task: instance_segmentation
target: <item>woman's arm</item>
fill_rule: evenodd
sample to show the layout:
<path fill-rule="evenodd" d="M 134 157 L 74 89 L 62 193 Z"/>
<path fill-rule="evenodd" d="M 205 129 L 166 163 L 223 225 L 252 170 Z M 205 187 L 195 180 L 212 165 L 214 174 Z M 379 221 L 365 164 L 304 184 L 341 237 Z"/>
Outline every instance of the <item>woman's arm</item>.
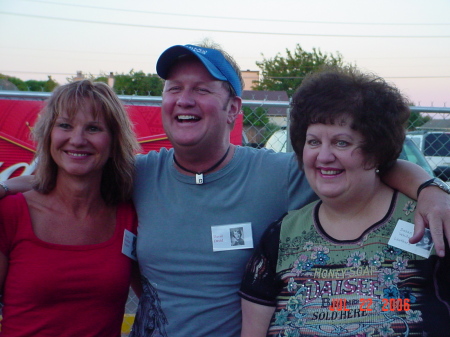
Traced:
<path fill-rule="evenodd" d="M 427 172 L 418 165 L 408 161 L 402 160 L 397 160 L 396 164 L 388 171 L 382 176 L 383 182 L 393 188 L 398 190 L 406 195 L 411 198 L 417 200 L 417 190 L 420 185 L 431 178 Z"/>
<path fill-rule="evenodd" d="M 33 186 L 33 182 L 34 176 L 30 175 L 22 175 L 24 176 L 20 176 L 12 178 L 2 182 L 6 187 L 8 190 L 7 192 L 4 187 L 0 186 L 0 198 L 2 198 L 7 195 L 9 194 L 13 194 L 21 192 L 25 192 L 31 190 Z"/>
<path fill-rule="evenodd" d="M 428 225 L 430 229 L 437 254 L 442 257 L 445 255 L 444 234 L 449 241 L 450 239 L 450 195 L 435 187 L 431 186 L 422 190 L 418 199 L 416 215 L 415 216 L 415 225 L 414 234 L 410 239 L 410 243 L 417 243 L 422 237 L 426 226 Z M 417 192 L 418 188 L 422 183 L 431 178 L 420 166 L 403 160 L 397 160 L 397 163 L 383 177 L 383 181 L 391 187 L 398 190 L 413 199 L 417 199 Z"/>
<path fill-rule="evenodd" d="M 242 326 L 241 337 L 265 337 L 273 314 L 275 310 L 275 307 L 265 306 L 261 305 L 248 301 L 244 299 L 241 299 L 242 311 Z"/>

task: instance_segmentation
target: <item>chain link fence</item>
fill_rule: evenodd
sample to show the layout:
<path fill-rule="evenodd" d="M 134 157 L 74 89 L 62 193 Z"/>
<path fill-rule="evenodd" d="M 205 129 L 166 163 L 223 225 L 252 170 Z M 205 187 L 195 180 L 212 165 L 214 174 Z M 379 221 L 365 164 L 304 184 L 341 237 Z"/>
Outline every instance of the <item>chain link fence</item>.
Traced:
<path fill-rule="evenodd" d="M 413 143 L 413 148 L 405 147 L 401 157 L 423 166 L 428 166 L 429 172 L 440 176 L 443 180 L 450 181 L 450 108 L 420 107 L 411 107 L 412 114 L 408 128 L 409 147 Z M 288 152 L 292 151 L 289 141 L 289 101 L 249 100 L 243 100 L 243 111 L 244 115 L 243 124 L 242 145 L 260 148 L 266 147 L 278 151 Z M 128 336 L 130 330 L 134 320 L 134 314 L 137 308 L 138 299 L 130 288 L 130 293 L 127 301 L 125 315 L 122 327 L 122 336 Z M 161 103 L 161 97 L 143 96 L 127 96 L 121 95 L 120 98 L 126 106 L 154 106 L 159 107 Z M 17 92 L 5 91 L 0 91 L 0 99 L 35 100 L 42 101 L 49 97 L 50 93 Z"/>

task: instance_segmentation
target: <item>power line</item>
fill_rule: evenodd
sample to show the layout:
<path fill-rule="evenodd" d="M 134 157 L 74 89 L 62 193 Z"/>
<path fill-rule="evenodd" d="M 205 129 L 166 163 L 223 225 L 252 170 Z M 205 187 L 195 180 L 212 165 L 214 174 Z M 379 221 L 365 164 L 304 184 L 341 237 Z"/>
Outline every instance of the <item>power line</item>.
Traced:
<path fill-rule="evenodd" d="M 73 73 L 68 73 L 46 72 L 23 71 L 11 70 L 0 70 L 0 73 L 4 74 L 7 73 L 18 73 L 25 74 L 54 75 L 77 75 Z M 445 79 L 450 78 L 450 74 L 449 76 L 383 76 L 383 78 L 388 79 Z M 298 76 L 288 77 L 284 77 L 270 76 L 267 78 L 276 79 L 302 79 L 305 77 Z M 103 74 L 89 74 L 92 75 L 97 75 L 99 76 Z"/>
<path fill-rule="evenodd" d="M 42 49 L 36 48 L 16 47 L 0 46 L 0 51 L 1 49 L 10 50 L 22 50 L 38 52 L 57 52 L 75 54 L 86 54 L 93 55 L 91 54 L 112 55 L 139 56 L 149 57 L 149 53 L 127 53 L 113 52 L 93 51 L 76 49 L 66 50 L 52 49 L 46 48 Z M 450 56 L 412 56 L 400 57 L 389 56 L 385 57 L 353 57 L 354 59 L 361 60 L 411 60 L 434 59 L 450 59 Z M 247 58 L 253 58 L 252 56 Z"/>
<path fill-rule="evenodd" d="M 7 70 L 0 70 L 0 73 L 4 74 L 7 73 L 13 73 L 28 74 L 47 75 L 77 75 L 74 73 L 67 73 L 49 72 L 43 72 L 29 71 L 25 71 Z"/>
<path fill-rule="evenodd" d="M 383 76 L 384 79 L 433 79 L 446 78 L 450 78 L 450 74 L 449 76 Z M 265 78 L 276 79 L 304 79 L 304 76 L 268 76 Z"/>
<path fill-rule="evenodd" d="M 247 31 L 222 30 L 218 29 L 189 28 L 181 27 L 172 27 L 145 25 L 133 24 L 110 22 L 106 22 L 68 18 L 63 18 L 35 15 L 12 13 L 0 11 L 0 14 L 16 16 L 27 17 L 42 19 L 62 21 L 66 21 L 82 23 L 101 24 L 134 27 L 174 30 L 193 31 L 201 31 L 225 33 L 245 34 L 264 35 L 291 36 L 302 36 L 346 38 L 450 38 L 450 35 L 435 36 L 435 35 L 412 36 L 404 35 L 350 35 L 328 34 L 316 34 L 294 33 L 281 33 L 269 32 Z"/>
<path fill-rule="evenodd" d="M 437 79 L 444 78 L 442 79 L 450 78 L 450 76 L 383 76 L 383 78 L 388 79 Z"/>
<path fill-rule="evenodd" d="M 183 14 L 163 12 L 144 11 L 140 10 L 111 8 L 105 7 L 62 3 L 51 1 L 21 0 L 37 3 L 55 4 L 55 5 L 85 8 L 97 9 L 113 11 L 127 12 L 143 14 L 165 15 L 170 16 L 193 17 L 199 18 L 216 19 L 250 21 L 278 22 L 289 23 L 321 24 L 346 25 L 369 25 L 392 26 L 448 26 L 450 23 L 380 23 L 372 22 L 368 23 L 358 22 L 337 22 L 315 21 L 292 20 L 278 19 L 245 18 L 233 17 L 214 16 Z"/>
<path fill-rule="evenodd" d="M 124 53 L 114 52 L 92 51 L 76 49 L 69 50 L 47 49 L 49 48 L 42 49 L 36 48 L 16 47 L 12 47 L 0 46 L 0 50 L 2 49 L 13 50 L 13 49 L 30 51 L 49 52 L 57 52 L 75 54 L 92 54 L 111 55 L 115 55 L 136 56 L 141 56 L 148 57 L 149 53 Z"/>

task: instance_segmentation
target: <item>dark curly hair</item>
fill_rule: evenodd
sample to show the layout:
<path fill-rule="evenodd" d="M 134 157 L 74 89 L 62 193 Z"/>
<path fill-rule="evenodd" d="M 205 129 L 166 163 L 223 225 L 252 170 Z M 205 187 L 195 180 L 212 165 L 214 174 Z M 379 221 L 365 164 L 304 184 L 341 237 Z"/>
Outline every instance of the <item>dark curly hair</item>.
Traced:
<path fill-rule="evenodd" d="M 347 67 L 327 66 L 316 72 L 308 75 L 294 94 L 291 105 L 290 126 L 290 132 L 291 142 L 298 159 L 300 167 L 303 167 L 303 150 L 306 139 L 306 132 L 309 125 L 318 123 L 325 124 L 333 124 L 338 123 L 348 115 L 352 118 L 351 128 L 360 132 L 366 138 L 360 147 L 365 155 L 365 167 L 368 169 L 376 167 L 381 175 L 392 166 L 400 154 L 405 136 L 405 126 L 410 114 L 408 101 L 395 86 L 389 84 L 383 79 L 375 75 L 361 72 L 354 67 Z"/>

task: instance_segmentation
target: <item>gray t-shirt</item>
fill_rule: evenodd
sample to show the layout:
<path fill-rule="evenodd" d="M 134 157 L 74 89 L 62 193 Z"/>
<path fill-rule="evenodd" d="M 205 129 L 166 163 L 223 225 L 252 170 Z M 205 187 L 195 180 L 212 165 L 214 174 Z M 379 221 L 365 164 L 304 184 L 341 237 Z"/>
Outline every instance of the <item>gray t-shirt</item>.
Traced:
<path fill-rule="evenodd" d="M 197 185 L 194 177 L 182 174 L 173 166 L 173 150 L 163 150 L 137 156 L 137 171 L 134 188 L 134 201 L 139 218 L 137 251 L 141 272 L 145 278 L 144 283 L 145 293 L 141 298 L 134 328 L 134 336 L 150 336 L 150 330 L 145 334 L 145 329 L 158 329 L 161 336 L 178 337 L 197 336 L 239 337 L 241 324 L 240 300 L 238 293 L 244 269 L 253 249 L 242 249 L 213 252 L 212 226 L 237 225 L 232 228 L 241 228 L 241 223 L 251 223 L 253 240 L 255 247 L 266 227 L 289 210 L 300 208 L 316 198 L 292 154 L 283 154 L 263 149 L 259 150 L 247 147 L 237 147 L 232 160 L 221 170 L 204 176 L 204 184 Z"/>

